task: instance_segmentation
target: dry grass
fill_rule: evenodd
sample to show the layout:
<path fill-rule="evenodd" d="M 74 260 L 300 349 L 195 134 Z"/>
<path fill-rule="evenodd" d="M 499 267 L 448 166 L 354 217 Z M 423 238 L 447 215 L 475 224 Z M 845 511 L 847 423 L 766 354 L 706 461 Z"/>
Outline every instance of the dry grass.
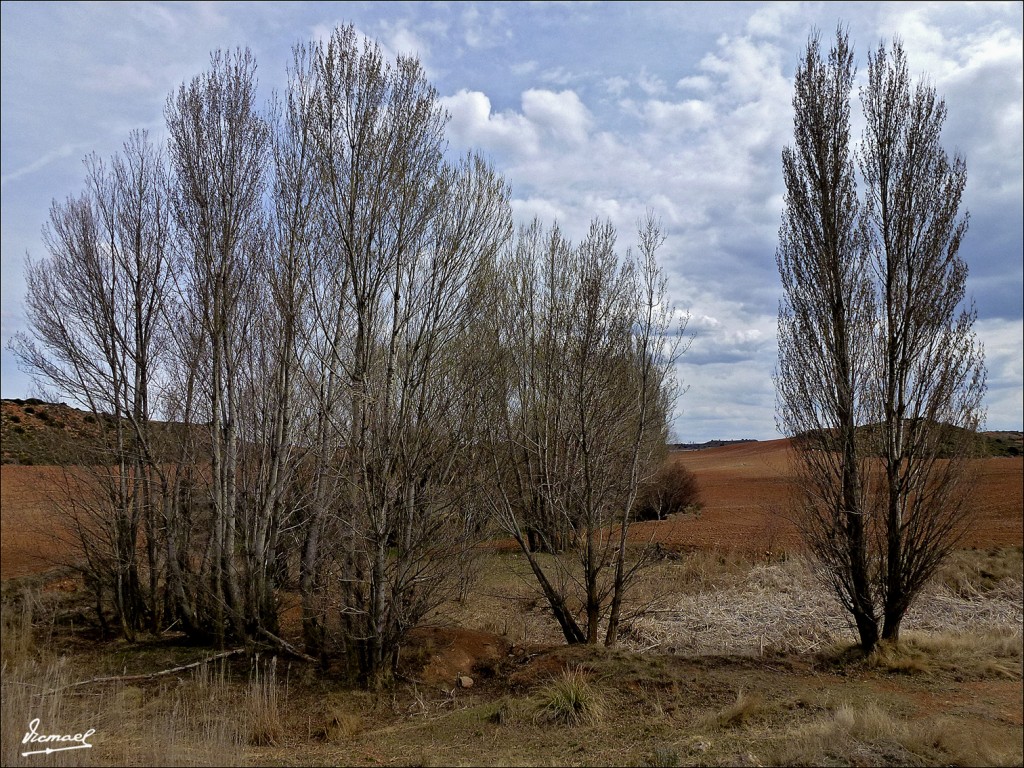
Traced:
<path fill-rule="evenodd" d="M 994 588 L 1002 587 L 1008 582 L 1019 582 L 1024 571 L 1024 547 L 1013 548 L 967 549 L 954 552 L 941 567 L 936 580 L 954 593 L 964 597 L 975 597 L 983 595 Z"/>
<path fill-rule="evenodd" d="M 904 636 L 899 644 L 881 643 L 876 650 L 866 661 L 867 666 L 894 672 L 931 674 L 941 672 L 949 673 L 961 679 L 994 678 L 1021 680 L 1024 675 L 1022 660 L 1024 653 L 1024 641 L 1018 631 L 1010 626 L 985 632 L 939 633 L 911 633 Z"/>
<path fill-rule="evenodd" d="M 789 766 L 855 764 L 931 765 L 935 764 L 965 766 L 996 765 L 1012 765 L 1019 761 L 1019 754 L 1007 744 L 995 744 L 964 729 L 948 718 L 930 718 L 924 721 L 910 722 L 876 705 L 870 703 L 859 706 L 841 704 L 829 713 L 807 724 L 791 729 L 779 739 L 779 744 L 767 757 L 771 764 Z"/>
<path fill-rule="evenodd" d="M 754 563 L 738 579 L 730 566 L 726 577 L 711 575 L 705 588 L 691 582 L 680 590 L 672 607 L 659 610 L 635 622 L 632 631 L 633 646 L 641 648 L 670 648 L 680 652 L 700 654 L 731 653 L 762 655 L 767 651 L 809 653 L 856 641 L 855 631 L 830 590 L 823 585 L 810 562 L 793 557 L 781 564 Z M 1003 643 L 1012 645 L 1020 637 L 1024 617 L 1024 591 L 1020 572 L 992 584 L 985 592 L 966 595 L 951 590 L 944 583 L 934 585 L 919 597 L 903 623 L 908 635 L 969 636 L 979 638 L 1004 637 Z"/>
<path fill-rule="evenodd" d="M 573 726 L 598 724 L 604 716 L 605 706 L 602 695 L 588 680 L 586 672 L 579 665 L 566 670 L 559 676 L 544 687 L 539 693 L 540 700 L 535 720 L 540 723 Z"/>
<path fill-rule="evenodd" d="M 1020 576 L 1003 576 L 975 592 L 939 584 L 922 602 L 929 614 L 908 621 L 900 647 L 884 646 L 869 660 L 827 649 L 850 644 L 853 636 L 832 599 L 803 560 L 754 564 L 732 554 L 700 553 L 665 556 L 645 572 L 639 595 L 657 611 L 636 623 L 627 649 L 567 648 L 528 579 L 508 578 L 509 563 L 521 569 L 523 559 L 491 552 L 482 559 L 481 589 L 451 606 L 461 630 L 438 631 L 434 653 L 444 652 L 445 641 L 471 629 L 506 632 L 501 654 L 467 691 L 418 682 L 377 696 L 347 688 L 303 665 L 284 666 L 272 657 L 206 664 L 176 677 L 68 688 L 72 682 L 123 672 L 151 672 L 196 659 L 197 650 L 157 643 L 86 645 L 54 618 L 53 594 L 9 589 L 3 612 L 3 765 L 23 763 L 18 751 L 30 714 L 51 732 L 97 728 L 92 751 L 51 756 L 49 764 L 241 765 L 246 764 L 458 765 L 583 764 L 649 765 L 824 764 L 958 765 L 1023 763 L 1019 683 L 1021 679 Z M 974 572 L 995 573 L 999 558 L 985 554 L 986 563 Z M 551 648 L 528 644 L 551 637 Z"/>
<path fill-rule="evenodd" d="M 248 715 L 250 721 L 249 734 L 249 743 L 255 746 L 276 746 L 283 736 L 284 730 L 278 704 L 278 689 L 276 672 L 277 664 L 277 657 L 272 657 L 266 667 L 261 666 L 258 655 L 254 661 L 253 673 L 246 690 L 246 700 L 244 710 Z"/>
<path fill-rule="evenodd" d="M 38 732 L 48 734 L 77 734 L 94 728 L 95 733 L 89 740 L 93 748 L 59 752 L 45 757 L 48 765 L 241 765 L 243 743 L 236 720 L 239 697 L 235 686 L 229 682 L 224 665 L 217 672 L 204 665 L 193 671 L 189 678 L 167 685 L 139 687 L 116 682 L 92 687 L 73 687 L 73 683 L 89 676 L 70 656 L 55 657 L 36 636 L 38 628 L 32 624 L 32 611 L 40 602 L 39 594 L 26 594 L 17 603 L 5 602 L 3 609 L 2 725 L 0 729 L 0 763 L 11 766 L 24 762 L 22 740 L 32 719 L 39 718 Z M 266 688 L 266 680 L 250 684 Z"/>
<path fill-rule="evenodd" d="M 743 725 L 751 720 L 750 719 L 764 711 L 764 703 L 762 698 L 758 693 L 749 694 L 740 689 L 737 693 L 736 700 L 731 704 L 718 711 L 708 718 L 707 722 L 712 723 L 719 728 L 733 728 Z"/>

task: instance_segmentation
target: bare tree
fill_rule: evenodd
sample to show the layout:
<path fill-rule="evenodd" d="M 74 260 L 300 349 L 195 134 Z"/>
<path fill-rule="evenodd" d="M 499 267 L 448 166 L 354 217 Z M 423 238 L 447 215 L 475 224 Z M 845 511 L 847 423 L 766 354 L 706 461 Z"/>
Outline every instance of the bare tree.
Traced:
<path fill-rule="evenodd" d="M 681 347 L 671 333 L 669 311 L 654 256 L 663 239 L 657 224 L 650 218 L 641 229 L 641 257 L 638 264 L 630 255 L 620 264 L 615 249 L 615 233 L 610 224 L 594 222 L 586 239 L 574 248 L 555 227 L 543 232 L 539 221 L 522 230 L 500 273 L 508 285 L 499 304 L 493 334 L 494 355 L 489 443 L 495 490 L 490 500 L 500 524 L 519 544 L 568 643 L 598 642 L 601 621 L 606 621 L 605 643 L 614 644 L 621 618 L 622 598 L 634 570 L 626 561 L 628 532 L 639 490 L 663 458 L 672 391 L 671 371 Z M 541 557 L 566 550 L 572 557 Z"/>
<path fill-rule="evenodd" d="M 472 446 L 464 410 L 468 404 L 455 355 L 466 325 L 481 308 L 474 305 L 474 279 L 508 238 L 511 220 L 505 183 L 479 158 L 471 156 L 456 165 L 445 162 L 443 136 L 447 119 L 416 58 L 399 57 L 393 66 L 385 62 L 378 45 L 361 42 L 352 26 L 335 29 L 329 41 L 312 52 L 309 113 L 315 145 L 315 169 L 323 189 L 323 239 L 311 262 L 312 305 L 310 342 L 304 357 L 317 385 L 317 458 L 303 566 L 304 590 L 324 584 L 335 611 L 336 637 L 355 677 L 376 688 L 390 677 L 405 633 L 445 597 L 457 562 L 469 550 L 463 500 Z M 307 638 L 318 639 L 326 611 L 307 598 Z"/>
<path fill-rule="evenodd" d="M 800 520 L 805 540 L 824 565 L 832 585 L 845 608 L 853 615 L 863 647 L 873 649 L 878 637 L 876 610 L 869 563 L 865 456 L 857 438 L 857 428 L 866 422 L 874 303 L 850 143 L 850 96 L 855 70 L 847 33 L 840 29 L 826 63 L 821 57 L 819 35 L 812 35 L 797 71 L 794 98 L 794 147 L 783 150 L 786 205 L 776 258 L 785 294 L 779 312 L 779 365 L 776 378 L 780 430 L 795 437 L 804 508 Z"/>
<path fill-rule="evenodd" d="M 938 142 L 944 109 L 931 88 L 919 87 L 912 99 L 902 49 L 897 45 L 890 62 L 882 49 L 870 61 L 869 82 L 862 95 L 868 125 L 859 161 L 868 192 L 864 204 L 857 196 L 850 133 L 850 93 L 854 76 L 853 55 L 845 30 L 839 29 L 827 63 L 821 59 L 818 34 L 812 35 L 796 75 L 794 133 L 796 146 L 783 151 L 786 205 L 776 258 L 785 293 L 779 314 L 778 416 L 781 431 L 794 437 L 803 497 L 802 532 L 844 607 L 853 615 L 864 652 L 872 652 L 880 637 L 897 640 L 900 621 L 914 597 L 955 542 L 965 514 L 961 460 L 979 424 L 985 369 L 971 330 L 974 310 L 957 313 L 964 296 L 966 266 L 955 256 L 967 222 L 956 218 L 965 177 L 962 160 L 949 163 Z M 954 443 L 954 461 L 941 456 Z"/>
<path fill-rule="evenodd" d="M 877 544 L 880 562 L 879 585 L 883 607 L 882 639 L 898 641 L 901 621 L 917 594 L 958 541 L 969 512 L 969 490 L 964 459 L 976 448 L 974 435 L 983 420 L 982 400 L 986 382 L 983 353 L 972 331 L 977 312 L 963 308 L 968 269 L 957 253 L 967 227 L 967 214 L 958 215 L 966 179 L 966 164 L 960 156 L 949 158 L 939 142 L 947 109 L 930 84 L 912 86 L 901 41 L 897 38 L 888 53 L 882 44 L 869 59 L 868 84 L 860 91 L 867 123 L 859 160 L 866 185 L 866 203 L 879 308 L 873 351 L 872 390 L 873 420 L 881 424 L 878 435 L 883 465 Z"/>
<path fill-rule="evenodd" d="M 152 488 L 161 472 L 151 427 L 165 338 L 161 328 L 168 281 L 168 207 L 166 201 L 164 159 L 143 132 L 135 132 L 108 165 L 93 156 L 87 159 L 87 189 L 81 196 L 53 204 L 44 237 L 49 257 L 28 267 L 28 315 L 36 341 L 24 334 L 17 335 L 13 348 L 28 370 L 91 411 L 100 434 L 97 454 L 91 458 L 91 499 L 80 499 L 82 514 L 75 520 L 90 582 L 100 594 L 109 588 L 122 634 L 132 639 L 145 622 L 155 629 L 160 625 L 161 556 L 157 534 L 158 509 Z M 84 478 L 74 480 L 79 492 Z"/>
<path fill-rule="evenodd" d="M 242 427 L 242 378 L 250 309 L 257 303 L 251 293 L 259 277 L 257 267 L 266 232 L 263 202 L 269 130 L 266 121 L 255 112 L 255 61 L 248 51 L 212 54 L 210 70 L 169 96 L 165 111 L 170 138 L 169 151 L 173 173 L 173 204 L 180 261 L 182 303 L 188 313 L 190 326 L 201 330 L 201 339 L 185 339 L 205 349 L 209 360 L 197 371 L 206 374 L 197 384 L 205 395 L 210 435 L 210 464 L 213 522 L 211 589 L 214 631 L 222 643 L 228 631 L 242 637 L 246 632 L 241 582 L 243 565 L 237 561 L 239 514 L 240 431 Z M 267 563 L 250 561 L 245 583 L 263 583 L 261 573 Z"/>

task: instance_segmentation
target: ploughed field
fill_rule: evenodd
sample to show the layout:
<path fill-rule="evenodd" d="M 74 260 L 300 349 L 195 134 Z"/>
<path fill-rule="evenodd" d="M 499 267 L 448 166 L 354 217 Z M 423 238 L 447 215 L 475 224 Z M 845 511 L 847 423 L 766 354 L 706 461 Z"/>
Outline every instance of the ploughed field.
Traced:
<path fill-rule="evenodd" d="M 668 548 L 735 550 L 752 554 L 794 552 L 800 548 L 800 538 L 790 516 L 796 489 L 792 481 L 792 446 L 788 439 L 730 445 L 696 451 L 681 451 L 673 454 L 672 460 L 687 468 L 696 476 L 704 504 L 702 514 L 637 525 L 636 535 L 651 537 Z M 981 458 L 970 463 L 977 482 L 973 524 L 961 545 L 966 548 L 1021 546 L 1024 535 L 1024 457 Z"/>
<path fill-rule="evenodd" d="M 791 446 L 788 439 L 738 444 L 673 454 L 671 460 L 689 469 L 696 476 L 704 504 L 699 515 L 679 515 L 667 520 L 637 524 L 633 531 L 637 541 L 653 540 L 672 550 L 721 550 L 769 557 L 799 550 L 800 538 L 789 516 L 796 489 L 791 479 Z M 60 508 L 66 501 L 64 469 L 57 467 L 4 464 L 0 469 L 0 579 L 44 571 L 69 559 L 71 543 Z M 973 460 L 972 469 L 977 479 L 974 522 L 961 546 L 966 548 L 1017 547 L 1024 541 L 1024 457 Z"/>

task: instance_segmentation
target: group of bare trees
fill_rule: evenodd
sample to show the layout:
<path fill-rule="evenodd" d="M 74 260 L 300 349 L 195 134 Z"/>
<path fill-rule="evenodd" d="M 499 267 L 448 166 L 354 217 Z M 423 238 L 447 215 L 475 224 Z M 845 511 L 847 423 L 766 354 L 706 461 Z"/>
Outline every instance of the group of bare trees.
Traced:
<path fill-rule="evenodd" d="M 517 540 L 567 641 L 595 643 L 603 625 L 605 644 L 615 643 L 622 616 L 622 596 L 638 562 L 626 563 L 626 540 L 640 491 L 665 459 L 667 418 L 676 395 L 673 366 L 681 353 L 685 323 L 675 325 L 654 255 L 664 239 L 657 222 L 649 216 L 639 229 L 639 254 L 620 259 L 615 251 L 615 233 L 610 225 L 594 222 L 586 238 L 574 248 L 555 227 L 545 231 L 537 221 L 522 229 L 501 270 L 510 287 L 502 296 L 492 327 L 498 341 L 488 346 L 499 354 L 492 366 L 490 401 L 498 407 L 487 421 L 493 469 L 489 502 L 501 527 Z M 546 558 L 542 555 L 567 550 L 574 558 Z"/>
<path fill-rule="evenodd" d="M 855 620 L 862 648 L 870 653 L 879 640 L 898 640 L 901 621 L 918 593 L 956 543 L 969 517 L 970 499 L 965 464 L 981 421 L 985 379 L 984 357 L 972 331 L 975 309 L 963 309 L 967 269 L 957 253 L 968 222 L 958 214 L 967 175 L 962 157 L 949 158 L 939 141 L 946 108 L 929 84 L 912 85 L 900 40 L 869 55 L 868 79 L 860 94 L 867 127 L 857 150 L 852 147 L 850 101 L 855 71 L 848 35 L 841 29 L 825 61 L 817 34 L 812 36 L 796 73 L 794 145 L 782 153 L 787 200 L 776 258 L 785 292 L 779 315 L 778 410 L 781 430 L 795 437 L 804 501 L 800 519 L 804 535 L 840 600 Z M 864 192 L 859 196 L 857 169 Z"/>
<path fill-rule="evenodd" d="M 619 260 L 612 226 L 596 223 L 579 246 L 537 223 L 514 235 L 507 184 L 477 154 L 450 161 L 444 139 L 446 117 L 416 58 L 400 57 L 391 64 L 350 26 L 336 29 L 327 42 L 295 48 L 287 90 L 262 111 L 256 103 L 256 63 L 248 51 L 214 53 L 209 69 L 172 93 L 166 102 L 167 150 L 137 132 L 108 165 L 91 158 L 84 194 L 53 206 L 46 239 L 49 256 L 29 266 L 28 304 L 32 334 L 18 337 L 14 350 L 39 379 L 92 410 L 102 433 L 89 465 L 95 489 L 76 494 L 69 509 L 102 622 L 112 615 L 124 636 L 174 627 L 209 642 L 272 642 L 295 650 L 279 633 L 281 587 L 291 585 L 300 593 L 305 654 L 340 661 L 351 676 L 375 687 L 387 681 L 406 633 L 454 592 L 478 543 L 496 521 L 521 542 L 569 642 L 596 641 L 601 620 L 609 643 L 616 639 L 631 568 L 624 545 L 637 495 L 663 458 L 678 344 L 654 255 L 664 236 L 652 218 L 640 229 L 640 255 Z M 580 568 L 557 576 L 536 561 L 537 552 L 578 551 Z M 566 584 L 579 579 L 582 599 Z"/>
<path fill-rule="evenodd" d="M 85 192 L 53 206 L 44 237 L 49 255 L 29 267 L 27 305 L 32 334 L 18 336 L 14 349 L 37 378 L 92 410 L 101 435 L 89 465 L 94 490 L 75 493 L 68 510 L 101 623 L 112 615 L 124 637 L 174 627 L 209 642 L 271 642 L 300 654 L 279 634 L 281 587 L 299 592 L 305 655 L 339 661 L 351 676 L 375 687 L 388 681 L 407 633 L 455 592 L 482 537 L 498 529 L 517 540 L 568 643 L 614 643 L 626 616 L 624 596 L 642 558 L 626 556 L 630 525 L 664 462 L 668 422 L 677 393 L 674 366 L 685 349 L 685 317 L 674 316 L 655 257 L 665 237 L 653 216 L 639 223 L 637 252 L 618 253 L 614 227 L 596 220 L 577 245 L 538 220 L 513 232 L 509 187 L 479 155 L 449 160 L 444 134 L 447 119 L 416 58 L 400 57 L 392 64 L 349 25 L 322 43 L 296 47 L 286 92 L 261 110 L 256 103 L 256 63 L 247 51 L 214 53 L 209 69 L 168 96 L 166 151 L 136 132 L 108 164 L 90 157 Z M 795 144 L 783 153 L 787 203 L 776 256 L 785 294 L 779 317 L 778 419 L 799 447 L 804 533 L 869 651 L 881 639 L 896 639 L 908 606 L 956 540 L 967 510 L 961 456 L 980 419 L 985 373 L 971 310 L 961 310 L 967 270 L 957 253 L 967 222 L 958 216 L 966 169 L 938 144 L 946 109 L 929 85 L 911 86 L 900 42 L 872 54 L 862 98 L 867 127 L 858 151 L 851 144 L 852 51 L 841 29 L 826 62 L 813 35 L 795 77 Z"/>

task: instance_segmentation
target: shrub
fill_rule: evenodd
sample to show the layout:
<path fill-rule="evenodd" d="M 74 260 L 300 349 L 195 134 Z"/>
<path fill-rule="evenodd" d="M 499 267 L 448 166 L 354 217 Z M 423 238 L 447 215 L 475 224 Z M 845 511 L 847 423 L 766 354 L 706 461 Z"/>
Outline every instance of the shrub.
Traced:
<path fill-rule="evenodd" d="M 654 476 L 638 501 L 635 520 L 661 520 L 673 514 L 700 509 L 702 502 L 696 478 L 692 472 L 677 462 L 669 461 L 664 464 Z"/>
<path fill-rule="evenodd" d="M 604 708 L 599 693 L 589 684 L 582 666 L 564 670 L 562 677 L 556 678 L 541 691 L 541 705 L 536 717 L 539 722 L 562 724 L 571 726 L 595 724 L 601 720 Z"/>

